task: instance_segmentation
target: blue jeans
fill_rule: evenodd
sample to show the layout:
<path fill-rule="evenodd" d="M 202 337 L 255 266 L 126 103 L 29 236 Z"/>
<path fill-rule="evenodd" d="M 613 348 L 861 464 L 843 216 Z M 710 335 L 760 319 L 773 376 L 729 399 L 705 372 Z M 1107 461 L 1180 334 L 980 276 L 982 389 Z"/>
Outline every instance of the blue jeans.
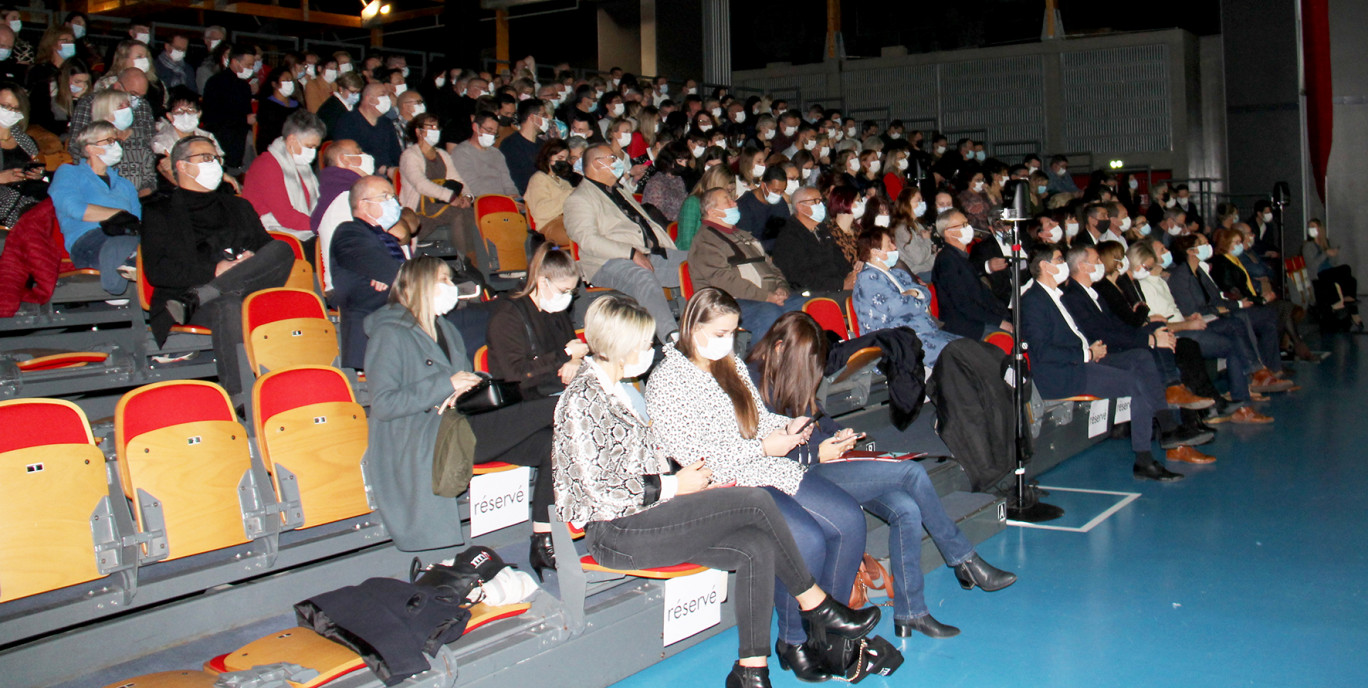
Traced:
<path fill-rule="evenodd" d="M 121 294 L 126 290 L 128 281 L 117 272 L 117 268 L 127 262 L 130 257 L 136 253 L 139 242 L 138 236 L 107 236 L 99 227 L 86 232 L 78 237 L 69 251 L 73 264 L 78 268 L 97 268 L 100 272 L 101 286 L 110 294 Z"/>
<path fill-rule="evenodd" d="M 1251 397 L 1249 390 L 1249 375 L 1252 371 L 1250 356 L 1253 350 L 1247 345 L 1242 347 L 1238 344 L 1243 341 L 1243 333 L 1239 333 L 1240 340 L 1208 329 L 1184 331 L 1179 336 L 1195 341 L 1201 348 L 1204 358 L 1225 358 L 1227 362 L 1226 376 L 1232 399 L 1236 401 L 1249 401 Z"/>
<path fill-rule="evenodd" d="M 809 472 L 803 479 L 797 494 L 790 496 L 777 489 L 766 487 L 783 516 L 809 570 L 815 576 L 820 587 L 838 601 L 847 603 L 865 550 L 866 522 L 860 506 L 851 495 L 819 475 Z M 790 645 L 800 645 L 806 638 L 797 604 L 792 595 L 802 591 L 789 591 L 780 580 L 775 589 L 774 600 L 777 613 L 780 638 Z"/>
<path fill-rule="evenodd" d="M 786 312 L 801 310 L 804 304 L 808 299 L 800 295 L 791 295 L 782 306 L 766 301 L 758 301 L 746 299 L 736 299 L 741 311 L 741 326 L 752 334 L 752 342 L 758 341 L 781 315 Z"/>
<path fill-rule="evenodd" d="M 921 545 L 923 528 L 929 533 L 948 565 L 954 566 L 968 560 L 974 553 L 974 547 L 946 512 L 925 469 L 918 461 L 907 460 L 899 462 L 853 461 L 820 464 L 811 470 L 847 492 L 870 512 L 890 524 L 890 563 L 895 587 L 894 603 L 895 619 L 909 620 L 929 614 L 923 595 L 924 583 L 921 568 Z"/>

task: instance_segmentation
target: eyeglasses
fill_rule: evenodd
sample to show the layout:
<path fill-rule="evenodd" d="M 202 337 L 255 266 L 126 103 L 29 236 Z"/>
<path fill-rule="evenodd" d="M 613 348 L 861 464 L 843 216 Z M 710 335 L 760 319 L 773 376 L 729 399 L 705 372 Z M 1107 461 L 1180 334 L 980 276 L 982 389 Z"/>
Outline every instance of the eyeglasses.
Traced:
<path fill-rule="evenodd" d="M 88 145 L 100 147 L 104 147 L 109 145 L 113 143 L 117 143 L 118 139 L 115 137 L 111 137 L 103 139 L 92 142 Z"/>
<path fill-rule="evenodd" d="M 361 199 L 367 201 L 380 203 L 384 203 L 396 198 L 395 194 L 387 193 L 380 196 Z"/>
<path fill-rule="evenodd" d="M 187 157 L 186 160 L 193 163 L 202 163 L 217 162 L 221 164 L 224 160 L 223 157 L 213 153 L 203 153 L 201 154 L 194 154 Z"/>
<path fill-rule="evenodd" d="M 188 108 L 184 107 L 182 108 L 178 108 L 171 111 L 171 115 L 197 115 L 201 113 L 200 109 L 196 108 Z"/>

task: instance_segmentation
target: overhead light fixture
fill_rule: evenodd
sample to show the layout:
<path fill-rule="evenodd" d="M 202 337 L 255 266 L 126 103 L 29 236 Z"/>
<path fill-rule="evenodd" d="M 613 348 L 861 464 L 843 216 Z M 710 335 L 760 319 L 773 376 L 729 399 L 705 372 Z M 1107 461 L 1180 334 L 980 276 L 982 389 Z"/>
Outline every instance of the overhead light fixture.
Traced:
<path fill-rule="evenodd" d="M 1123 161 L 1119 159 L 1114 159 L 1110 161 L 1110 168 L 1116 170 L 1123 169 L 1124 165 Z"/>
<path fill-rule="evenodd" d="M 391 5 L 380 0 L 360 0 L 362 4 L 363 8 L 360 16 L 363 23 L 372 22 L 382 15 L 387 15 L 391 10 Z"/>

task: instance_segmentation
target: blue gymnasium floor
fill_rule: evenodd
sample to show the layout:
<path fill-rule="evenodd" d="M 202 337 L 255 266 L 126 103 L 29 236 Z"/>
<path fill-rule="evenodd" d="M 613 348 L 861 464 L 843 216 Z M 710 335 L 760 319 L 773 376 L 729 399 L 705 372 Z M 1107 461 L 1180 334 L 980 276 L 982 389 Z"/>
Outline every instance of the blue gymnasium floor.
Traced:
<path fill-rule="evenodd" d="M 1140 493 L 1140 497 L 1086 533 L 1010 527 L 978 548 L 986 560 L 1021 576 L 1015 586 L 993 594 L 962 591 L 948 568 L 927 575 L 926 596 L 935 617 L 964 631 L 953 639 L 895 638 L 890 608 L 876 631 L 900 647 L 907 661 L 892 678 L 864 680 L 861 686 L 1087 686 L 1365 686 L 1363 648 L 1368 642 L 1368 553 L 1368 514 L 1363 498 L 1368 491 L 1362 443 L 1368 442 L 1368 390 L 1360 376 L 1368 373 L 1368 338 L 1336 334 L 1319 347 L 1334 354 L 1322 363 L 1293 366 L 1301 390 L 1277 396 L 1260 408 L 1277 419 L 1268 427 L 1222 425 L 1216 441 L 1202 449 L 1219 458 L 1212 466 L 1169 465 L 1190 477 L 1174 485 L 1135 481 L 1129 474 L 1131 458 L 1126 441 L 1105 441 L 1041 477 L 1041 485 Z M 721 684 L 735 657 L 736 634 L 734 629 L 617 684 L 621 688 Z M 1118 498 L 1056 491 L 1047 501 L 1079 511 L 1055 523 L 1078 527 Z M 807 686 L 780 669 L 771 657 L 771 678 L 775 686 Z"/>

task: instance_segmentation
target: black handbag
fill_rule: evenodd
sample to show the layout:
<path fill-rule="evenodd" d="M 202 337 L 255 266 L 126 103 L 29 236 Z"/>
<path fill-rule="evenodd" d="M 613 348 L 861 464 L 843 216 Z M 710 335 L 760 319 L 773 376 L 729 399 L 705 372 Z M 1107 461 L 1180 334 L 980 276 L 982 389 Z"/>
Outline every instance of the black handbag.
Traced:
<path fill-rule="evenodd" d="M 483 378 L 482 382 L 459 397 L 455 405 L 456 410 L 467 416 L 483 414 L 522 402 L 522 396 L 517 384 L 494 379 L 485 373 L 474 373 Z"/>
<path fill-rule="evenodd" d="M 138 217 L 127 211 L 121 210 L 114 215 L 100 222 L 99 227 L 103 233 L 109 236 L 136 236 L 140 234 L 141 222 Z"/>

